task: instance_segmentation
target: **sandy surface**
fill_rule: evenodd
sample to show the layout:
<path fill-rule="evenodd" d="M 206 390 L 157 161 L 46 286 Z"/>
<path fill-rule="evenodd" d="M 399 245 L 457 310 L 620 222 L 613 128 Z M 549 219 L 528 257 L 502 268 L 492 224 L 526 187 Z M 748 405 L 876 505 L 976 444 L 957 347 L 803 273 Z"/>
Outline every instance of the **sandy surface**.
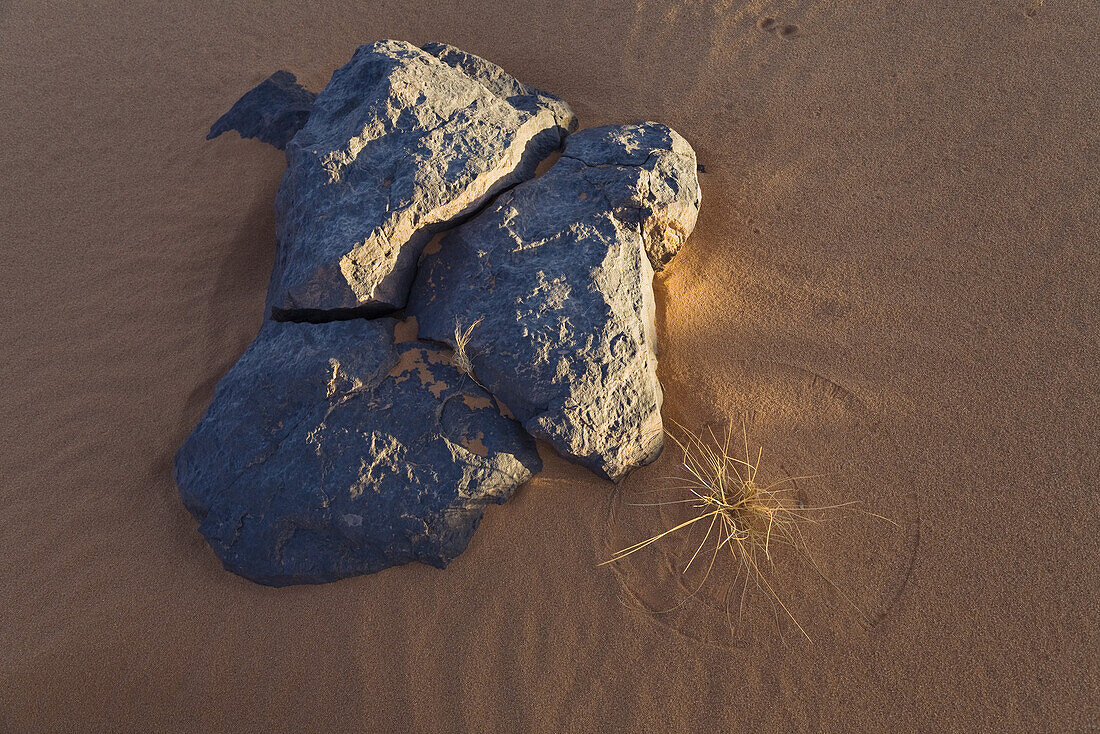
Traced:
<path fill-rule="evenodd" d="M 384 3 L 352 11 L 329 2 L 144 4 L 0 3 L 0 216 L 3 370 L 0 508 L 0 732 L 295 731 L 1091 731 L 1098 715 L 1097 427 L 1098 41 L 1096 4 L 1082 0 L 1048 0 L 1030 16 L 1021 2 L 930 3 L 830 2 L 615 4 L 567 3 Z M 696 428 L 742 417 L 779 472 L 826 471 L 833 491 L 889 512 L 899 527 L 865 521 L 810 536 L 819 563 L 842 592 L 792 568 L 784 586 L 812 645 L 756 595 L 731 637 L 715 595 L 667 616 L 636 611 L 659 603 L 674 547 L 614 570 L 595 564 L 661 519 L 625 513 L 622 497 L 658 486 L 677 463 L 673 452 L 628 479 L 621 492 L 543 451 L 548 467 L 507 505 L 490 510 L 468 551 L 443 572 L 417 564 L 321 587 L 268 590 L 223 571 L 178 500 L 169 470 L 172 455 L 204 410 L 216 381 L 257 332 L 273 250 L 273 198 L 284 164 L 279 151 L 232 135 L 205 142 L 207 126 L 243 92 L 280 67 L 318 90 L 358 44 L 386 37 L 447 41 L 498 62 L 521 78 L 566 97 L 585 126 L 650 118 L 671 124 L 693 143 L 706 170 L 699 228 L 657 287 L 666 415 Z"/>

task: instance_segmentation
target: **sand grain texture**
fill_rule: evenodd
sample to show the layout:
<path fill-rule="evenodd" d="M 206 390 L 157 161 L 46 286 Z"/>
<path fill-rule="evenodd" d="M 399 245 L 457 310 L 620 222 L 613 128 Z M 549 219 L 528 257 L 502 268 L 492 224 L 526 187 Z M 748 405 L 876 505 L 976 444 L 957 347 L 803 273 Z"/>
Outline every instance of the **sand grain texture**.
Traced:
<path fill-rule="evenodd" d="M 0 612 L 0 732 L 277 731 L 725 731 L 736 725 L 764 731 L 1085 731 L 1098 724 L 1097 428 L 1098 34 L 1100 15 L 1094 3 L 1049 0 L 1029 16 L 1023 3 L 911 4 L 873 3 L 381 3 L 353 9 L 322 0 L 312 4 L 0 4 L 0 200 L 1 284 L 11 306 L 2 324 Z M 698 428 L 744 409 L 772 448 L 826 464 L 834 447 L 859 447 L 860 488 L 917 501 L 919 545 L 885 614 L 865 629 L 820 586 L 801 606 L 815 645 L 770 633 L 766 608 L 740 645 L 711 645 L 621 604 L 623 575 L 595 565 L 608 554 L 610 485 L 542 450 L 548 467 L 504 506 L 491 509 L 469 548 L 445 573 L 417 564 L 317 588 L 262 589 L 222 570 L 180 502 L 169 474 L 171 456 L 203 413 L 215 383 L 257 333 L 274 250 L 274 194 L 284 167 L 282 153 L 255 141 L 203 135 L 242 93 L 281 67 L 316 91 L 359 44 L 382 38 L 451 42 L 568 101 L 585 126 L 648 119 L 666 122 L 690 140 L 706 169 L 699 227 L 656 286 L 665 414 Z M 624 482 L 624 492 L 654 487 L 676 462 L 672 452 Z M 856 551 L 854 543 L 817 545 L 822 564 L 841 571 Z M 892 580 L 856 572 L 837 581 L 867 599 Z M 891 436 L 891 450 L 867 451 L 862 436 Z M 865 546 L 885 543 L 868 529 Z"/>

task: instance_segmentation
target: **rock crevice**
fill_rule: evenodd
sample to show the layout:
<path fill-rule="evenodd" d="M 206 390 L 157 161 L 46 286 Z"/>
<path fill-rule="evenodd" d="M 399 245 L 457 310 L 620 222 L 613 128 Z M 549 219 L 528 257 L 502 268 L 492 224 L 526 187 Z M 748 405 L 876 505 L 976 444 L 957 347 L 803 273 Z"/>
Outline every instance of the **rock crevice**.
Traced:
<path fill-rule="evenodd" d="M 303 310 L 357 309 L 371 315 L 403 308 L 419 254 L 434 234 L 471 214 L 496 192 L 532 176 L 539 162 L 553 151 L 576 122 L 568 106 L 556 98 L 523 85 L 489 62 L 436 43 L 427 47 L 448 59 L 461 54 L 461 63 L 453 65 L 430 52 L 400 41 L 386 41 L 361 47 L 318 96 L 308 121 L 287 145 L 288 168 L 276 200 L 278 249 L 268 306 L 286 311 Z M 525 93 L 505 98 L 497 92 L 506 83 Z M 487 86 L 481 79 L 500 80 Z"/>

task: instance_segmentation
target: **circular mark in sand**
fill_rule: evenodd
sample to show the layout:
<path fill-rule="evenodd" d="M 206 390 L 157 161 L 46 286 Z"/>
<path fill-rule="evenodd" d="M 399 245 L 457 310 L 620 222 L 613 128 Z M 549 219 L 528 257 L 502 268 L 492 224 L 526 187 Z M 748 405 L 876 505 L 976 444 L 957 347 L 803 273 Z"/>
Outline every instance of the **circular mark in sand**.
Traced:
<path fill-rule="evenodd" d="M 623 604 L 648 619 L 702 643 L 727 647 L 771 647 L 802 636 L 792 617 L 816 643 L 877 625 L 886 616 L 906 585 L 915 557 L 919 534 L 917 499 L 902 450 L 866 405 L 846 389 L 817 374 L 777 363 L 736 363 L 723 383 L 735 386 L 713 404 L 685 399 L 666 412 L 666 428 L 677 433 L 676 422 L 697 433 L 725 437 L 731 418 L 734 430 L 729 454 L 745 460 L 747 435 L 749 462 L 755 464 L 761 448 L 756 484 L 783 483 L 818 522 L 801 525 L 805 554 L 779 544 L 771 549 L 772 564 L 761 561 L 761 572 L 776 594 L 725 550 L 715 556 L 716 534 L 703 541 L 708 522 L 696 523 L 608 566 L 618 576 Z M 675 477 L 683 476 L 682 451 L 670 439 L 659 462 L 647 471 L 635 473 L 616 489 L 611 499 L 600 559 L 680 524 L 692 516 L 689 504 L 657 504 L 688 496 Z M 682 392 L 673 383 L 669 392 Z"/>

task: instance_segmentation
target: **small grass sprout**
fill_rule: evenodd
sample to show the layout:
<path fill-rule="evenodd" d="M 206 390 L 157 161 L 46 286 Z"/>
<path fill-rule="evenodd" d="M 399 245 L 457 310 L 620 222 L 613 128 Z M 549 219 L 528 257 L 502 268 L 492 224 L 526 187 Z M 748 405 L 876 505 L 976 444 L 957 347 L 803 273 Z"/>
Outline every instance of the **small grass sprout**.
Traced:
<path fill-rule="evenodd" d="M 457 318 L 455 324 L 454 340 L 455 344 L 453 360 L 456 367 L 461 373 L 469 376 L 479 385 L 481 384 L 474 375 L 474 369 L 467 350 L 471 336 L 475 328 L 483 321 L 483 317 L 476 320 L 463 330 Z"/>

